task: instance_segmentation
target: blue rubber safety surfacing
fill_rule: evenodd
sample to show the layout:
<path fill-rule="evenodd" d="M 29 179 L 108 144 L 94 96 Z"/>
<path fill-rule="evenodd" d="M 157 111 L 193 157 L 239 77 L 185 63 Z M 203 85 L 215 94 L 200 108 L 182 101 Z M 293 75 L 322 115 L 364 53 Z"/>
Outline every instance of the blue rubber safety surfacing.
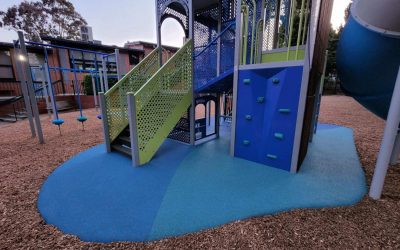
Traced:
<path fill-rule="evenodd" d="M 133 169 L 130 159 L 117 153 L 107 154 L 102 144 L 77 155 L 55 170 L 44 183 L 39 195 L 38 208 L 47 223 L 54 225 L 67 234 L 76 235 L 85 241 L 105 242 L 122 241 L 145 241 L 180 235 L 202 230 L 245 218 L 269 214 L 300 208 L 314 208 L 342 206 L 356 204 L 366 193 L 366 181 L 354 146 L 352 130 L 342 127 L 326 125 L 320 125 L 299 174 L 290 174 L 284 171 L 229 156 L 229 133 L 221 131 L 221 138 L 197 147 L 191 147 L 167 140 L 160 149 L 155 158 L 145 167 Z"/>

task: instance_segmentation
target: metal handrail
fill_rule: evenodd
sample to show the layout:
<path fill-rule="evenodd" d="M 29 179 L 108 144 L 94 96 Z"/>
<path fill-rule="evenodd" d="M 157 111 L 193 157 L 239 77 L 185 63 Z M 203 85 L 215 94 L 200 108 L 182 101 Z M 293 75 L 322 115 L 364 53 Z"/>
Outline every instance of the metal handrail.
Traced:
<path fill-rule="evenodd" d="M 204 48 L 204 49 L 197 54 L 193 56 L 194 59 L 201 55 L 202 54 L 218 40 L 219 38 L 233 26 L 237 25 L 235 24 L 237 23 L 233 22 L 231 24 L 227 26 L 224 30 L 219 33 L 216 38 L 215 38 L 205 47 Z"/>

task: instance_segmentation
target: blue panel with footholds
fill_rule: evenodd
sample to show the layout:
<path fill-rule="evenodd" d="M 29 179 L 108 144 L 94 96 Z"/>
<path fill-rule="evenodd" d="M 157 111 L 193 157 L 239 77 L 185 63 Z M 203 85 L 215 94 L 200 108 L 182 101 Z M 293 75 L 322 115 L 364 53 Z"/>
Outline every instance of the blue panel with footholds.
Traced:
<path fill-rule="evenodd" d="M 239 75 L 237 112 L 236 133 L 235 156 L 267 165 L 273 167 L 285 170 L 290 171 L 295 132 L 300 91 L 303 67 L 299 66 L 267 69 L 240 70 Z M 245 145 L 244 141 L 252 142 Z M 251 121 L 249 121 L 249 114 L 251 114 Z M 245 84 L 250 81 L 252 84 Z"/>

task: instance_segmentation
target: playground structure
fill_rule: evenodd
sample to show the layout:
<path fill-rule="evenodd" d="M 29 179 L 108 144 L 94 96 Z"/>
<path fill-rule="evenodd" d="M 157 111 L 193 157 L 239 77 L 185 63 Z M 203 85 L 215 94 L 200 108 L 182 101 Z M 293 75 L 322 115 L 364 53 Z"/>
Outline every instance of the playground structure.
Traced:
<path fill-rule="evenodd" d="M 399 132 L 400 116 L 400 36 L 400 24 L 399 20 L 400 2 L 395 0 L 385 0 L 383 1 L 354 1 L 351 10 L 351 14 L 341 37 L 337 53 L 338 59 L 338 70 L 342 83 L 343 90 L 366 108 L 378 116 L 387 121 L 381 148 L 378 158 L 374 176 L 371 186 L 370 196 L 375 199 L 379 199 L 382 193 L 385 176 L 389 165 L 397 165 L 400 152 L 400 136 Z"/>
<path fill-rule="evenodd" d="M 180 0 L 172 1 L 156 0 L 158 47 L 124 77 L 111 89 L 100 96 L 104 126 L 104 136 L 108 152 L 115 150 L 131 156 L 134 166 L 144 165 L 149 162 L 165 139 L 169 138 L 193 145 L 197 145 L 219 137 L 220 109 L 224 110 L 222 118 L 231 120 L 231 138 L 230 149 L 231 155 L 295 173 L 299 168 L 303 159 L 300 151 L 306 151 L 308 146 L 302 140 L 309 141 L 310 138 L 301 138 L 304 130 L 315 131 L 308 125 L 317 123 L 305 118 L 306 103 L 311 63 L 313 58 L 319 14 L 320 1 L 298 1 L 252 0 L 240 1 L 232 0 L 210 1 Z M 186 43 L 173 57 L 164 62 L 160 55 L 161 39 L 161 25 L 166 18 L 175 18 L 182 26 L 186 35 Z M 196 116 L 196 106 L 209 102 L 206 119 Z M 215 121 L 214 133 L 204 132 L 205 124 L 211 125 L 211 120 Z M 316 118 L 317 105 L 308 108 Z M 231 100 L 231 112 L 226 112 L 227 99 Z"/>
<path fill-rule="evenodd" d="M 107 91 L 109 88 L 109 79 L 112 78 L 119 80 L 122 76 L 119 59 L 119 50 L 116 48 L 114 53 L 110 54 L 87 50 L 56 45 L 25 41 L 22 32 L 18 32 L 19 40 L 14 42 L 14 47 L 17 52 L 15 57 L 17 72 L 22 83 L 21 84 L 27 117 L 29 122 L 33 138 L 37 133 L 40 144 L 44 142 L 39 116 L 38 105 L 36 99 L 39 94 L 44 97 L 49 117 L 53 115 L 52 124 L 58 126 L 61 135 L 61 127 L 64 122 L 60 117 L 56 99 L 55 88 L 57 81 L 53 81 L 53 77 L 58 73 L 63 75 L 67 80 L 72 74 L 72 86 L 68 86 L 68 80 L 66 88 L 72 88 L 76 97 L 78 108 L 80 113 L 76 120 L 82 124 L 82 128 L 84 131 L 84 123 L 89 119 L 84 115 L 81 97 L 83 90 L 83 86 L 79 84 L 78 74 L 87 74 L 91 76 L 93 95 L 95 107 L 98 110 L 98 100 L 97 93 L 101 91 Z M 60 49 L 71 55 L 71 68 L 67 67 L 51 65 L 48 53 L 48 49 Z M 38 48 L 42 48 L 44 53 L 44 65 L 34 68 L 30 67 L 28 60 L 27 44 Z M 76 60 L 74 56 L 74 52 L 83 53 L 90 55 L 102 62 L 100 67 L 96 62 L 91 69 L 84 69 L 76 66 Z M 109 67 L 108 63 L 110 56 L 114 57 L 116 64 L 116 73 L 114 76 L 107 73 Z M 33 84 L 36 78 L 41 78 L 41 84 Z M 99 120 L 102 117 L 98 116 Z"/>

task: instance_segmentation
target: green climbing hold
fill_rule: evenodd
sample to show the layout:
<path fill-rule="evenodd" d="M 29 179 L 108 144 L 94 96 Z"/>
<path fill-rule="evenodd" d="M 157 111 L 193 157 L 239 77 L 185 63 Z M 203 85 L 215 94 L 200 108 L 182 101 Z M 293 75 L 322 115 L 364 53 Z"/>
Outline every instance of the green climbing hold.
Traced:
<path fill-rule="evenodd" d="M 278 157 L 276 155 L 268 154 L 267 156 L 269 159 L 276 160 Z"/>
<path fill-rule="evenodd" d="M 273 78 L 272 81 L 275 85 L 276 84 L 280 83 L 280 80 L 277 78 Z"/>
<path fill-rule="evenodd" d="M 250 141 L 248 140 L 244 140 L 243 143 L 245 145 L 249 145 L 250 143 Z"/>
<path fill-rule="evenodd" d="M 249 85 L 251 83 L 251 79 L 244 79 L 243 82 L 245 85 Z"/>

